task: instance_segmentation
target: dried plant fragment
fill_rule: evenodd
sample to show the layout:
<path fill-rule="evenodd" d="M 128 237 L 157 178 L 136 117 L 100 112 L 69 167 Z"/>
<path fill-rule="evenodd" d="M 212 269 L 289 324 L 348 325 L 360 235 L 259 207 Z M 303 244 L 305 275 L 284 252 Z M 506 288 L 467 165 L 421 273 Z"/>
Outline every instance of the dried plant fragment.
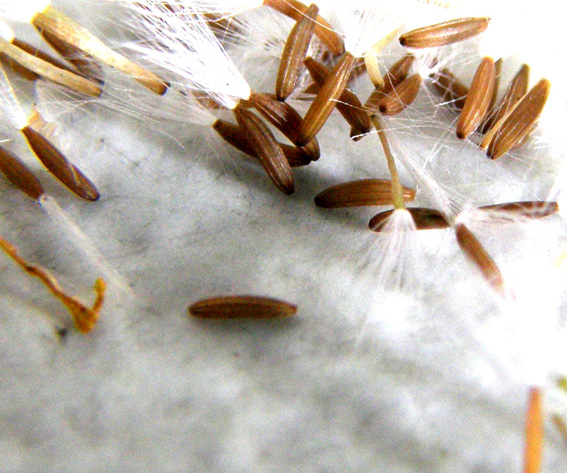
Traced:
<path fill-rule="evenodd" d="M 335 67 L 325 81 L 312 103 L 305 116 L 299 131 L 299 144 L 304 145 L 312 140 L 322 127 L 332 112 L 344 90 L 352 69 L 354 61 L 354 56 L 347 52 Z"/>
<path fill-rule="evenodd" d="M 318 13 L 318 7 L 312 4 L 301 18 L 293 27 L 288 37 L 281 57 L 279 70 L 276 82 L 276 95 L 279 100 L 283 101 L 291 94 L 297 85 L 302 66 L 314 31 L 315 23 L 314 21 Z"/>
<path fill-rule="evenodd" d="M 449 228 L 450 225 L 446 218 L 437 210 L 425 208 L 410 207 L 406 209 L 411 215 L 417 230 L 442 229 Z M 394 209 L 382 212 L 373 217 L 369 222 L 369 229 L 376 232 L 384 231 L 384 226 L 394 211 Z"/>
<path fill-rule="evenodd" d="M 464 224 L 459 223 L 455 226 L 455 230 L 457 241 L 461 249 L 464 253 L 477 267 L 482 273 L 485 279 L 495 291 L 503 297 L 505 296 L 505 287 L 501 272 L 496 264 L 477 238 L 473 234 Z"/>
<path fill-rule="evenodd" d="M 79 50 L 105 63 L 109 66 L 128 74 L 147 88 L 158 95 L 163 95 L 169 86 L 154 74 L 111 49 L 90 32 L 50 6 L 36 14 L 31 22 L 38 30 L 51 35 Z"/>
<path fill-rule="evenodd" d="M 544 430 L 544 425 L 542 403 L 542 392 L 540 387 L 531 387 L 529 393 L 528 407 L 527 412 L 525 428 L 525 441 L 524 464 L 523 473 L 541 473 Z"/>
<path fill-rule="evenodd" d="M 495 65 L 493 59 L 485 56 L 478 67 L 474 77 L 462 111 L 457 122 L 457 137 L 460 139 L 465 139 L 469 136 L 479 127 L 487 113 L 492 98 L 495 85 L 496 75 Z"/>
<path fill-rule="evenodd" d="M 530 134 L 544 107 L 548 97 L 550 88 L 550 82 L 546 79 L 542 79 L 524 96 L 500 122 L 493 126 L 497 130 L 494 137 L 488 147 L 488 156 L 492 159 L 498 159 L 524 139 Z"/>
<path fill-rule="evenodd" d="M 98 320 L 100 310 L 103 304 L 106 287 L 105 282 L 101 279 L 96 279 L 94 287 L 97 296 L 92 308 L 87 307 L 74 297 L 67 295 L 54 277 L 41 267 L 32 265 L 23 259 L 18 253 L 17 249 L 7 241 L 0 237 L 0 247 L 27 273 L 40 279 L 52 294 L 61 301 L 73 317 L 77 328 L 82 333 L 87 333 L 93 328 Z"/>
<path fill-rule="evenodd" d="M 297 310 L 297 306 L 277 299 L 265 297 L 245 295 L 238 295 L 236 296 L 225 296 L 212 298 L 200 301 L 190 306 L 188 310 L 190 315 L 195 317 L 209 319 L 239 319 L 243 318 L 266 319 L 289 317 L 293 316 Z"/>
<path fill-rule="evenodd" d="M 448 69 L 444 68 L 432 77 L 432 84 L 435 90 L 441 97 L 444 102 L 454 105 L 457 109 L 462 111 L 465 104 L 466 98 L 469 93 L 469 89 L 457 79 L 455 75 Z"/>
<path fill-rule="evenodd" d="M 393 201 L 391 185 L 391 181 L 378 179 L 362 179 L 341 184 L 331 187 L 321 192 L 315 198 L 315 203 L 318 207 L 327 208 L 336 208 L 362 206 L 387 205 L 392 205 Z M 405 201 L 413 201 L 415 197 L 415 190 L 405 187 L 403 189 Z"/>
<path fill-rule="evenodd" d="M 4 148 L 0 146 L 0 170 L 6 177 L 10 181 L 19 189 L 33 199 L 38 200 L 44 193 L 43 187 L 38 179 L 29 168 L 12 153 Z"/>
<path fill-rule="evenodd" d="M 389 93 L 381 96 L 377 103 L 377 110 L 370 109 L 370 113 L 381 113 L 382 115 L 391 116 L 397 115 L 407 108 L 414 101 L 418 94 L 423 80 L 419 74 L 415 74 L 401 82 Z"/>
<path fill-rule="evenodd" d="M 455 43 L 471 38 L 483 32 L 488 26 L 489 22 L 489 18 L 483 17 L 475 18 L 461 18 L 413 30 L 402 35 L 399 41 L 402 46 L 410 48 L 424 48 L 437 47 Z"/>
<path fill-rule="evenodd" d="M 281 148 L 267 126 L 254 114 L 242 108 L 235 108 L 234 113 L 239 126 L 248 137 L 251 145 L 264 169 L 276 187 L 282 192 L 288 195 L 294 192 L 294 182 L 291 167 Z"/>
<path fill-rule="evenodd" d="M 559 210 L 559 206 L 557 202 L 551 201 L 522 201 L 518 202 L 514 202 L 490 205 L 480 207 L 479 210 L 501 212 L 515 216 L 517 215 L 523 217 L 533 219 L 539 219 L 557 213 Z"/>
<path fill-rule="evenodd" d="M 78 168 L 68 161 L 62 153 L 48 140 L 29 126 L 26 126 L 21 130 L 34 153 L 51 173 L 69 189 L 83 199 L 91 201 L 95 201 L 100 198 L 100 194 L 94 185 Z"/>

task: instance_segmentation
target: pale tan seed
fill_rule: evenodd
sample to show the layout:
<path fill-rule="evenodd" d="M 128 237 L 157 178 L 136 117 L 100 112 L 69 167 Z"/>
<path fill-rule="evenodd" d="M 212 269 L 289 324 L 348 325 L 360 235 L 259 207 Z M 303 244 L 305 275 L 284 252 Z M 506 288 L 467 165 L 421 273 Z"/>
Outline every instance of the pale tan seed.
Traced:
<path fill-rule="evenodd" d="M 455 43 L 471 38 L 483 32 L 488 26 L 489 22 L 489 18 L 483 17 L 477 18 L 462 18 L 448 21 L 413 30 L 404 34 L 400 38 L 400 45 L 411 48 L 424 48 L 437 47 Z"/>
<path fill-rule="evenodd" d="M 212 298 L 200 301 L 190 306 L 188 311 L 191 316 L 199 318 L 212 319 L 239 319 L 243 318 L 260 319 L 286 318 L 295 315 L 298 306 L 277 299 L 265 297 L 246 295 L 237 295 L 235 296 L 224 296 Z"/>
<path fill-rule="evenodd" d="M 291 31 L 286 42 L 281 58 L 278 74 L 276 81 L 276 95 L 279 101 L 283 101 L 293 92 L 297 85 L 301 71 L 314 30 L 315 24 L 314 20 L 318 13 L 318 7 L 312 3 L 301 18 L 294 26 Z"/>
<path fill-rule="evenodd" d="M 483 275 L 484 278 L 493 289 L 502 296 L 505 297 L 505 288 L 503 278 L 499 268 L 477 238 L 474 235 L 464 224 L 459 223 L 455 226 L 455 230 L 457 241 L 461 249 L 468 259 L 476 265 Z"/>
<path fill-rule="evenodd" d="M 450 228 L 450 225 L 446 218 L 437 210 L 425 208 L 410 207 L 406 209 L 411 215 L 417 230 L 440 229 Z M 387 221 L 395 210 L 395 209 L 382 212 L 374 216 L 369 222 L 369 227 L 371 231 L 379 232 L 383 231 Z"/>
<path fill-rule="evenodd" d="M 41 31 L 47 32 L 83 52 L 103 62 L 108 65 L 129 75 L 154 93 L 162 95 L 166 92 L 168 85 L 153 73 L 107 47 L 101 40 L 66 16 L 49 6 L 42 11 L 36 14 L 30 22 Z"/>
<path fill-rule="evenodd" d="M 76 166 L 69 162 L 65 156 L 48 140 L 30 127 L 26 126 L 21 130 L 34 153 L 51 173 L 70 190 L 83 199 L 91 201 L 95 201 L 100 198 L 100 194 L 94 185 Z"/>
<path fill-rule="evenodd" d="M 267 126 L 254 114 L 240 107 L 238 107 L 233 111 L 239 126 L 247 136 L 262 166 L 276 187 L 282 192 L 288 195 L 294 192 L 294 182 L 291 167 L 280 146 Z"/>
<path fill-rule="evenodd" d="M 462 111 L 469 91 L 468 87 L 461 83 L 451 71 L 445 68 L 444 68 L 432 77 L 432 85 L 434 86 L 434 90 L 438 93 L 445 102 L 451 104 L 457 108 L 457 109 Z"/>
<path fill-rule="evenodd" d="M 542 218 L 557 213 L 559 210 L 559 206 L 557 202 L 551 201 L 521 201 L 517 202 L 513 202 L 483 206 L 479 208 L 480 210 L 501 212 L 512 216 L 516 215 L 527 218 L 536 219 Z"/>
<path fill-rule="evenodd" d="M 344 90 L 352 69 L 354 61 L 354 56 L 347 52 L 335 67 L 322 86 L 318 94 L 314 99 L 305 116 L 299 131 L 299 135 L 298 140 L 300 145 L 304 145 L 310 142 L 316 135 L 322 127 L 332 112 Z"/>
<path fill-rule="evenodd" d="M 34 200 L 38 200 L 44 193 L 44 189 L 39 180 L 25 164 L 11 152 L 0 146 L 0 170 L 11 183 Z"/>
<path fill-rule="evenodd" d="M 362 179 L 341 184 L 331 187 L 318 194 L 315 198 L 315 203 L 318 207 L 327 208 L 336 208 L 362 206 L 389 205 L 393 204 L 391 181 L 378 179 Z M 415 190 L 407 187 L 403 187 L 404 198 L 406 202 L 414 200 L 415 196 Z"/>
<path fill-rule="evenodd" d="M 457 122 L 457 137 L 460 139 L 465 139 L 471 135 L 479 126 L 482 122 L 488 110 L 495 86 L 496 72 L 493 59 L 485 56 L 478 67 L 474 77 L 462 111 Z"/>
<path fill-rule="evenodd" d="M 496 134 L 488 147 L 488 156 L 492 159 L 498 159 L 519 143 L 531 132 L 543 109 L 549 96 L 550 82 L 546 79 L 542 79 L 517 103 L 502 121 L 502 125 L 498 127 Z"/>
<path fill-rule="evenodd" d="M 368 110 L 371 113 L 380 113 L 387 116 L 393 116 L 400 113 L 413 103 L 419 92 L 423 80 L 419 74 L 415 74 L 401 82 L 388 94 L 382 95 L 379 99 L 377 105 L 377 110 L 373 109 Z"/>
<path fill-rule="evenodd" d="M 523 473 L 541 473 L 543 456 L 544 434 L 544 417 L 542 405 L 543 401 L 543 394 L 540 387 L 532 386 L 529 391 L 528 405 L 525 424 L 525 439 L 524 458 Z"/>

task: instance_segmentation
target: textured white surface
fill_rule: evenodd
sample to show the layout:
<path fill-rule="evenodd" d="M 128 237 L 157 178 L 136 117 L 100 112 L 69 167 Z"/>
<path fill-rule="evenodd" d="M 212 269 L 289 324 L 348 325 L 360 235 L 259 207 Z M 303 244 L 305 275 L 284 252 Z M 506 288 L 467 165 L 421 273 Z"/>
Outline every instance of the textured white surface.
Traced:
<path fill-rule="evenodd" d="M 6 257 L 0 258 L 0 469 L 4 472 L 42 471 L 387 472 L 521 472 L 524 414 L 528 385 L 541 382 L 546 389 L 546 412 L 567 415 L 567 396 L 554 386 L 558 375 L 565 374 L 565 265 L 556 264 L 567 241 L 562 217 L 499 226 L 469 215 L 471 226 L 499 265 L 517 297 L 517 302 L 502 303 L 460 252 L 451 231 L 430 231 L 397 237 L 371 234 L 366 226 L 373 209 L 327 210 L 315 208 L 312 197 L 325 188 L 351 179 L 388 176 L 376 135 L 350 143 L 346 126 L 337 113 L 321 132 L 321 160 L 295 172 L 297 190 L 290 198 L 277 192 L 257 165 L 224 145 L 208 127 L 145 124 L 101 109 L 48 103 L 39 108 L 56 116 L 58 144 L 103 193 L 99 203 L 81 202 L 48 176 L 15 134 L 10 144 L 37 172 L 52 197 L 87 239 L 72 236 L 72 227 L 0 180 L 0 230 L 28 259 L 49 268 L 70 291 L 92 301 L 91 286 L 99 275 L 107 280 L 110 290 L 98 326 L 85 337 L 75 331 L 65 310 Z M 451 117 L 434 114 L 430 97 L 423 93 L 413 109 L 387 122 L 400 159 L 422 165 L 444 185 L 454 205 L 463 208 L 513 200 L 544 199 L 550 193 L 563 157 L 564 139 L 553 135 L 555 124 L 564 123 L 565 99 L 557 97 L 550 126 L 534 137 L 528 146 L 497 162 L 490 162 L 469 143 L 460 143 L 449 129 Z M 190 319 L 185 309 L 198 299 L 229 293 L 248 293 L 278 297 L 299 305 L 298 315 L 291 320 L 214 322 Z M 252 87 L 272 88 L 278 61 L 271 57 L 247 59 L 240 65 Z M 545 472 L 567 471 L 565 443 L 549 421 L 546 428 Z M 439 196 L 420 185 L 416 205 L 439 205 Z M 84 22 L 90 2 L 60 2 L 54 6 L 80 10 Z M 108 33 L 110 24 L 92 13 L 92 26 Z M 407 168 L 399 166 L 404 184 L 416 183 Z M 474 67 L 479 58 L 471 54 L 455 61 Z M 390 65 L 402 50 L 394 47 L 383 58 Z M 361 81 L 362 98 L 368 93 L 369 83 Z M 18 83 L 22 91 L 33 92 L 28 84 Z M 269 10 L 264 21 L 278 21 Z"/>

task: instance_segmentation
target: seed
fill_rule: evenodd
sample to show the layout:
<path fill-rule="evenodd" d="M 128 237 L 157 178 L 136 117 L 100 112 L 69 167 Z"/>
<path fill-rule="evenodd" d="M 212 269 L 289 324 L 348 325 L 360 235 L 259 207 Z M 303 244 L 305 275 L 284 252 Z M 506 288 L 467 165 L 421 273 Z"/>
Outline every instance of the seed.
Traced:
<path fill-rule="evenodd" d="M 388 94 L 382 95 L 378 101 L 378 110 L 370 109 L 370 113 L 375 113 L 379 111 L 382 115 L 391 116 L 397 115 L 407 108 L 414 101 L 418 94 L 423 80 L 419 74 L 415 74 L 401 82 Z"/>
<path fill-rule="evenodd" d="M 333 208 L 382 205 L 392 205 L 393 203 L 391 188 L 391 181 L 378 179 L 362 179 L 341 184 L 331 187 L 323 191 L 315 197 L 315 203 L 318 207 L 327 208 Z M 405 201 L 412 201 L 415 197 L 415 190 L 405 187 L 403 187 Z"/>
<path fill-rule="evenodd" d="M 314 20 L 318 12 L 318 7 L 312 4 L 301 18 L 293 27 L 288 37 L 281 57 L 279 70 L 276 82 L 276 95 L 279 101 L 285 100 L 293 91 L 297 84 L 301 70 L 314 30 L 315 24 Z"/>
<path fill-rule="evenodd" d="M 450 70 L 443 68 L 438 73 L 433 76 L 432 81 L 434 88 L 445 102 L 450 103 L 455 106 L 458 110 L 462 110 L 464 106 L 466 98 L 469 93 L 469 89 L 458 80 Z"/>
<path fill-rule="evenodd" d="M 495 85 L 496 75 L 495 67 L 493 59 L 485 56 L 478 67 L 474 77 L 462 111 L 457 124 L 457 137 L 460 139 L 465 139 L 473 133 L 479 126 L 486 115 L 492 98 Z"/>
<path fill-rule="evenodd" d="M 488 147 L 488 154 L 491 159 L 497 159 L 506 153 L 524 139 L 533 129 L 545 105 L 549 94 L 550 82 L 546 79 L 541 79 L 507 114 L 492 128 L 496 130 L 491 132 L 495 135 Z"/>
<path fill-rule="evenodd" d="M 505 296 L 505 291 L 504 282 L 500 271 L 498 267 L 484 248 L 480 242 L 465 225 L 458 223 L 455 227 L 457 241 L 461 249 L 465 254 L 477 267 L 482 273 L 485 279 L 493 289 L 503 297 Z"/>
<path fill-rule="evenodd" d="M 528 407 L 527 412 L 525 426 L 525 440 L 524 463 L 523 473 L 541 473 L 544 429 L 544 424 L 542 404 L 542 392 L 540 387 L 531 387 L 529 393 Z"/>
<path fill-rule="evenodd" d="M 383 89 L 385 84 L 380 70 L 378 58 L 379 53 L 398 35 L 399 28 L 396 28 L 384 36 L 364 53 L 364 59 L 367 73 L 371 81 L 376 89 Z"/>
<path fill-rule="evenodd" d="M 0 146 L 0 170 L 6 177 L 10 181 L 19 189 L 35 200 L 37 200 L 44 194 L 44 190 L 40 182 L 30 169 L 13 154 L 11 152 Z"/>
<path fill-rule="evenodd" d="M 559 210 L 559 206 L 557 202 L 551 201 L 522 201 L 518 202 L 514 202 L 490 205 L 480 207 L 479 210 L 500 212 L 513 215 L 518 215 L 526 218 L 537 219 L 542 218 L 557 213 Z"/>
<path fill-rule="evenodd" d="M 492 126 L 496 112 L 495 107 L 497 98 L 500 79 L 502 60 L 500 57 L 495 63 L 495 81 L 492 95 L 488 109 L 485 118 L 482 123 L 479 130 L 482 133 L 486 133 Z"/>
<path fill-rule="evenodd" d="M 385 84 L 382 90 L 383 93 L 386 94 L 390 92 L 399 84 L 406 79 L 408 75 L 415 58 L 412 54 L 407 54 L 391 66 L 388 71 L 384 79 Z"/>
<path fill-rule="evenodd" d="M 446 218 L 438 211 L 433 209 L 412 207 L 414 208 L 407 208 L 407 210 L 411 215 L 417 230 L 440 229 L 448 228 L 450 225 Z M 369 225 L 370 230 L 377 232 L 384 230 L 384 226 L 394 211 L 394 209 L 379 213 L 370 220 Z"/>
<path fill-rule="evenodd" d="M 279 190 L 288 195 L 294 192 L 294 184 L 291 167 L 284 154 L 281 148 L 268 128 L 257 116 L 241 107 L 238 107 L 233 111 L 239 126 L 247 136 L 251 145 L 264 169 L 274 184 Z"/>
<path fill-rule="evenodd" d="M 437 47 L 455 43 L 468 39 L 477 35 L 484 31 L 488 26 L 489 22 L 489 18 L 483 17 L 477 18 L 461 18 L 413 30 L 402 35 L 399 40 L 401 45 L 410 48 L 422 48 Z"/>
<path fill-rule="evenodd" d="M 35 154 L 50 172 L 68 188 L 80 197 L 86 200 L 95 201 L 99 199 L 100 195 L 97 189 L 79 169 L 67 160 L 63 154 L 48 140 L 30 127 L 26 126 L 21 130 Z"/>
<path fill-rule="evenodd" d="M 200 301 L 190 306 L 188 310 L 190 315 L 200 318 L 211 319 L 238 319 L 243 318 L 266 319 L 289 317 L 293 316 L 297 310 L 297 306 L 277 299 L 265 297 L 245 295 L 239 295 L 237 296 L 224 296 L 212 298 Z"/>
<path fill-rule="evenodd" d="M 335 67 L 322 86 L 319 92 L 315 97 L 305 116 L 300 128 L 298 139 L 300 145 L 304 145 L 311 141 L 322 127 L 332 112 L 344 90 L 354 63 L 354 56 L 347 52 Z"/>

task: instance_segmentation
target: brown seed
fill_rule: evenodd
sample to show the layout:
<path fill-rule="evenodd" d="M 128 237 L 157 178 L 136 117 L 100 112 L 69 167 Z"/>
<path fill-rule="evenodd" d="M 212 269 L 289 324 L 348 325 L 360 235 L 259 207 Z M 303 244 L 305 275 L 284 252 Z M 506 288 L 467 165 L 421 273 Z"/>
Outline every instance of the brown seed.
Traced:
<path fill-rule="evenodd" d="M 341 184 L 331 187 L 318 194 L 315 198 L 315 203 L 318 207 L 327 208 L 336 208 L 362 206 L 389 205 L 393 204 L 391 188 L 391 181 L 378 179 L 362 179 Z M 405 187 L 403 187 L 405 201 L 412 201 L 415 197 L 415 190 Z"/>
<path fill-rule="evenodd" d="M 371 128 L 370 120 L 359 99 L 350 89 L 346 88 L 340 96 L 336 105 L 337 109 L 355 131 L 355 135 L 360 135 L 360 137 L 370 132 Z M 325 66 L 310 57 L 305 60 L 305 64 L 308 69 L 310 74 L 315 82 L 320 88 L 331 73 L 331 71 Z"/>
<path fill-rule="evenodd" d="M 384 78 L 385 85 L 382 91 L 385 95 L 390 92 L 399 84 L 406 79 L 408 75 L 415 58 L 412 54 L 407 54 L 395 63 L 389 68 L 387 73 Z"/>
<path fill-rule="evenodd" d="M 414 101 L 418 94 L 423 80 L 419 74 L 415 74 L 401 82 L 388 94 L 382 95 L 378 101 L 378 110 L 369 109 L 370 113 L 381 113 L 382 115 L 391 116 L 397 115 L 407 108 Z"/>
<path fill-rule="evenodd" d="M 518 215 L 526 218 L 537 219 L 542 218 L 557 213 L 559 209 L 558 203 L 553 201 L 522 201 L 518 202 L 514 202 L 490 205 L 480 207 L 479 210 L 490 211 L 495 211 L 513 215 Z"/>
<path fill-rule="evenodd" d="M 251 145 L 264 169 L 274 184 L 279 190 L 288 195 L 294 192 L 294 182 L 291 167 L 280 146 L 267 126 L 254 114 L 240 107 L 238 107 L 233 111 L 239 126 L 248 137 Z"/>
<path fill-rule="evenodd" d="M 283 301 L 272 298 L 246 295 L 239 295 L 237 296 L 225 296 L 212 298 L 200 301 L 190 306 L 188 310 L 190 315 L 195 317 L 209 319 L 238 319 L 243 318 L 266 319 L 289 317 L 293 316 L 297 310 L 297 306 Z"/>
<path fill-rule="evenodd" d="M 228 143 L 237 149 L 248 155 L 257 159 L 258 157 L 249 140 L 239 127 L 219 119 L 213 125 L 213 129 Z M 299 148 L 292 146 L 279 143 L 285 155 L 289 162 L 291 167 L 295 167 L 307 165 L 311 162 L 310 156 Z"/>
<path fill-rule="evenodd" d="M 493 59 L 485 56 L 478 67 L 474 77 L 462 111 L 457 124 L 457 137 L 460 139 L 465 139 L 473 133 L 479 126 L 486 115 L 492 98 L 495 85 L 496 75 L 495 65 Z"/>
<path fill-rule="evenodd" d="M 529 81 L 530 69 L 528 65 L 524 64 L 510 83 L 510 84 L 503 97 L 494 117 L 493 124 L 498 122 L 501 118 L 505 116 L 508 112 L 529 90 Z"/>
<path fill-rule="evenodd" d="M 437 47 L 455 43 L 468 39 L 477 35 L 484 31 L 488 26 L 489 22 L 489 18 L 483 17 L 478 18 L 461 18 L 413 30 L 402 35 L 399 40 L 401 45 L 410 48 L 422 48 Z"/>
<path fill-rule="evenodd" d="M 10 181 L 19 189 L 35 200 L 37 200 L 44 194 L 44 190 L 40 182 L 30 169 L 11 152 L 0 146 L 0 170 L 6 177 Z"/>
<path fill-rule="evenodd" d="M 550 83 L 547 79 L 542 79 L 526 94 L 516 104 L 490 131 L 494 136 L 488 147 L 488 156 L 492 159 L 497 159 L 514 147 L 526 137 L 533 129 L 545 105 L 549 95 Z"/>
<path fill-rule="evenodd" d="M 444 101 L 453 105 L 459 110 L 463 109 L 467 95 L 469 94 L 469 89 L 458 80 L 450 70 L 444 68 L 432 77 L 432 84 L 441 97 Z"/>
<path fill-rule="evenodd" d="M 315 24 L 314 20 L 318 12 L 318 7 L 312 3 L 298 22 L 296 22 L 289 35 L 284 48 L 280 62 L 279 72 L 276 81 L 276 95 L 279 101 L 285 100 L 293 91 L 297 85 L 302 66 L 314 31 Z"/>
<path fill-rule="evenodd" d="M 463 224 L 459 223 L 455 227 L 457 241 L 461 249 L 470 261 L 472 261 L 482 273 L 485 279 L 493 289 L 503 297 L 505 296 L 505 288 L 502 275 L 498 267 L 480 242 L 468 228 Z"/>
<path fill-rule="evenodd" d="M 335 107 L 344 90 L 352 69 L 354 61 L 354 56 L 347 52 L 339 62 L 325 81 L 317 95 L 310 106 L 300 127 L 298 140 L 300 145 L 304 145 L 311 141 L 322 127 Z"/>
<path fill-rule="evenodd" d="M 482 123 L 479 130 L 481 133 L 485 133 L 492 127 L 496 113 L 496 103 L 498 92 L 499 87 L 501 70 L 502 62 L 502 58 L 499 58 L 495 63 L 495 82 L 493 92 L 487 112 L 485 118 Z"/>
<path fill-rule="evenodd" d="M 541 473 L 543 447 L 544 439 L 544 423 L 542 403 L 542 399 L 543 395 L 540 387 L 531 387 L 529 393 L 528 405 L 525 426 L 525 437 L 524 464 L 523 473 Z"/>
<path fill-rule="evenodd" d="M 407 210 L 411 215 L 417 230 L 440 229 L 450 228 L 450 225 L 446 218 L 438 211 L 433 209 L 412 207 L 414 208 L 407 208 Z M 394 211 L 394 209 L 379 213 L 370 220 L 369 225 L 370 230 L 377 232 L 384 230 L 384 226 Z"/>
<path fill-rule="evenodd" d="M 341 55 L 344 51 L 344 44 L 342 40 L 329 23 L 325 19 L 318 15 L 316 19 L 315 34 L 329 49 L 335 55 Z M 264 0 L 263 5 L 267 6 L 287 16 L 298 22 L 306 12 L 308 7 L 302 3 L 296 0 Z"/>
<path fill-rule="evenodd" d="M 168 85 L 154 74 L 123 56 L 112 50 L 90 32 L 50 6 L 34 16 L 31 22 L 38 30 L 46 32 L 90 56 L 98 59 L 110 66 L 129 75 L 156 94 L 162 95 L 167 91 Z"/>
<path fill-rule="evenodd" d="M 95 201 L 100 198 L 100 194 L 94 185 L 78 168 L 68 161 L 62 153 L 48 140 L 30 127 L 26 126 L 21 130 L 35 154 L 50 172 L 68 188 L 80 197 L 86 200 Z"/>

